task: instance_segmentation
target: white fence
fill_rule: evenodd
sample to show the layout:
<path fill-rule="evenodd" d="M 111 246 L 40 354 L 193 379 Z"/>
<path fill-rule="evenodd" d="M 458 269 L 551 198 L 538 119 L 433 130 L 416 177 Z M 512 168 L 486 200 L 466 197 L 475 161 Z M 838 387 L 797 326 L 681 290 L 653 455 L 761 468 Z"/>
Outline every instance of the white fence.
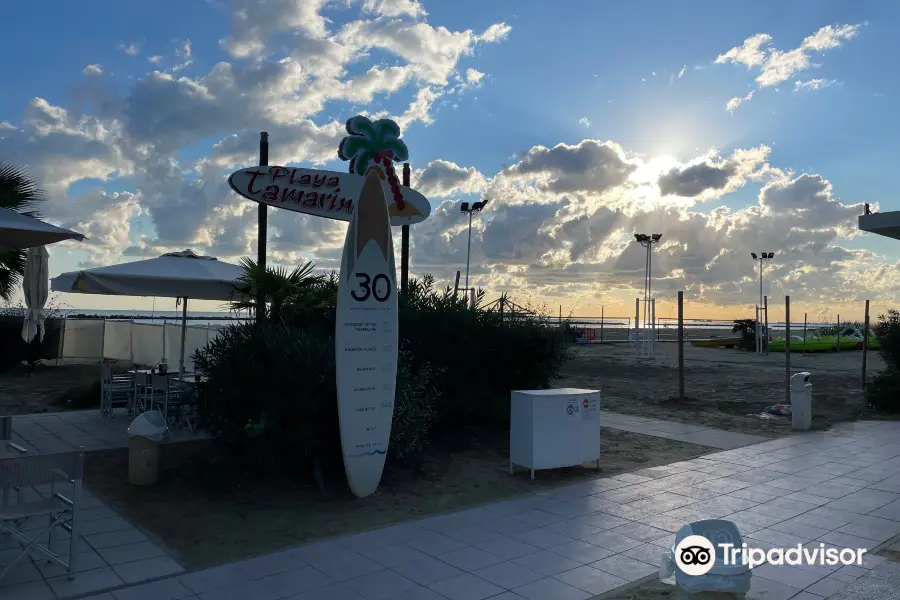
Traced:
<path fill-rule="evenodd" d="M 155 365 L 164 360 L 170 365 L 170 369 L 177 369 L 181 348 L 181 322 L 165 322 L 161 324 L 139 323 L 129 320 L 95 319 L 81 319 L 67 318 L 61 336 L 61 347 L 60 358 L 68 361 L 113 359 L 127 361 L 137 365 Z M 185 370 L 190 373 L 194 367 L 192 358 L 195 351 L 216 337 L 225 324 L 208 324 L 204 325 L 188 325 L 185 337 Z"/>

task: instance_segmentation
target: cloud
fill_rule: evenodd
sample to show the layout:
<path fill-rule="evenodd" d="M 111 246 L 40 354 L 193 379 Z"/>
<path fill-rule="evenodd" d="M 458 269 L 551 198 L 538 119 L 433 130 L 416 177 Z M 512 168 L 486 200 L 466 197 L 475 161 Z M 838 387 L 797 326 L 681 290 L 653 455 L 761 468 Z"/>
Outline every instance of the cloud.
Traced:
<path fill-rule="evenodd" d="M 836 80 L 820 79 L 814 79 L 803 81 L 798 80 L 794 82 L 794 91 L 807 90 L 815 91 L 838 84 L 840 83 Z"/>
<path fill-rule="evenodd" d="M 831 25 L 823 27 L 803 40 L 797 48 L 784 51 L 769 47 L 773 39 L 771 35 L 764 33 L 757 34 L 746 39 L 742 45 L 734 48 L 716 58 L 715 64 L 743 64 L 749 69 L 755 69 L 760 71 L 754 80 L 760 88 L 773 87 L 785 82 L 812 66 L 811 59 L 813 53 L 822 52 L 839 47 L 844 42 L 852 39 L 859 34 L 860 25 L 845 24 L 836 26 Z M 752 91 L 748 96 L 732 98 L 725 107 L 732 113 L 742 102 L 752 99 Z"/>
<path fill-rule="evenodd" d="M 137 56 L 140 52 L 140 48 L 139 44 L 133 42 L 127 45 L 123 43 L 119 45 L 119 50 L 130 56 Z"/>
<path fill-rule="evenodd" d="M 427 17 L 427 13 L 422 5 L 416 0 L 364 0 L 363 7 L 366 12 L 385 17 L 398 17 L 407 16 L 415 19 Z"/>
<path fill-rule="evenodd" d="M 707 192 L 712 192 L 711 197 L 717 197 L 741 187 L 747 180 L 759 174 L 759 169 L 765 165 L 771 150 L 766 145 L 747 150 L 737 150 L 728 160 L 717 160 L 717 153 L 712 153 L 689 164 L 673 168 L 661 175 L 658 181 L 660 192 L 663 196 L 677 196 L 692 198 L 700 196 Z"/>
<path fill-rule="evenodd" d="M 587 117 L 581 117 L 578 122 L 581 125 L 587 128 L 589 128 L 591 123 Z"/>
<path fill-rule="evenodd" d="M 745 96 L 741 97 L 734 97 L 729 100 L 726 104 L 726 110 L 731 113 L 732 113 L 744 102 L 748 101 L 752 99 L 755 92 L 756 91 L 752 90 Z"/>
<path fill-rule="evenodd" d="M 464 168 L 452 162 L 438 159 L 429 163 L 424 169 L 415 171 L 413 181 L 413 187 L 428 197 L 448 197 L 459 194 L 469 194 L 478 193 L 484 190 L 487 183 L 486 178 L 473 167 Z"/>
<path fill-rule="evenodd" d="M 162 60 L 162 56 L 158 55 L 153 55 L 147 58 L 147 60 L 152 64 L 157 64 Z"/>
<path fill-rule="evenodd" d="M 488 27 L 478 38 L 479 41 L 487 43 L 495 43 L 506 39 L 513 28 L 505 23 L 497 23 Z"/>
<path fill-rule="evenodd" d="M 628 161 L 621 146 L 612 142 L 599 142 L 595 140 L 585 140 L 576 145 L 559 144 L 552 149 L 541 146 L 536 146 L 529 150 L 517 164 L 505 170 L 502 174 L 508 178 L 528 178 L 540 180 L 539 187 L 556 192 L 569 192 L 581 190 L 596 192 L 603 192 L 623 183 L 636 167 Z"/>
<path fill-rule="evenodd" d="M 686 69 L 686 65 L 683 65 L 683 66 L 680 70 L 677 76 L 679 79 L 684 75 Z"/>
<path fill-rule="evenodd" d="M 479 85 L 485 76 L 485 74 L 476 70 L 477 69 L 469 68 L 466 71 L 466 82 L 471 85 L 475 86 Z"/>

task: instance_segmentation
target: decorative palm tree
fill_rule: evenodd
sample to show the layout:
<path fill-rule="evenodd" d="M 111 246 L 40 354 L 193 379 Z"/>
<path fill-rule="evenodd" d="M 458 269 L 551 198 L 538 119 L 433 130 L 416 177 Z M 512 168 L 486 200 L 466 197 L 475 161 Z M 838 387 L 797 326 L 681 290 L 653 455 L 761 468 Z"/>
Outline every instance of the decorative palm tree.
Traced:
<path fill-rule="evenodd" d="M 400 138 L 400 128 L 394 121 L 387 119 L 380 119 L 374 122 L 363 116 L 356 116 L 349 119 L 346 124 L 346 129 L 349 135 L 341 140 L 338 151 L 340 159 L 349 161 L 349 173 L 365 176 L 371 170 L 375 170 L 383 180 L 387 178 L 398 210 L 403 210 L 405 204 L 400 189 L 400 185 L 393 167 L 393 161 L 407 161 L 409 156 L 407 146 Z"/>
<path fill-rule="evenodd" d="M 262 308 L 268 321 L 288 321 L 299 311 L 323 306 L 333 302 L 333 298 L 336 294 L 329 284 L 330 280 L 323 276 L 313 274 L 314 264 L 310 261 L 291 270 L 281 266 L 271 266 L 261 267 L 255 260 L 245 257 L 239 261 L 245 272 L 235 284 L 236 290 L 249 299 L 230 303 L 232 310 L 257 310 L 256 290 L 263 291 L 267 306 Z"/>
<path fill-rule="evenodd" d="M 31 217 L 39 218 L 40 214 L 35 210 L 38 205 L 45 200 L 44 191 L 38 188 L 35 181 L 23 168 L 4 162 L 0 162 L 0 207 L 21 213 Z M 25 265 L 25 251 L 7 251 L 0 253 L 0 300 L 10 301 L 23 276 Z"/>

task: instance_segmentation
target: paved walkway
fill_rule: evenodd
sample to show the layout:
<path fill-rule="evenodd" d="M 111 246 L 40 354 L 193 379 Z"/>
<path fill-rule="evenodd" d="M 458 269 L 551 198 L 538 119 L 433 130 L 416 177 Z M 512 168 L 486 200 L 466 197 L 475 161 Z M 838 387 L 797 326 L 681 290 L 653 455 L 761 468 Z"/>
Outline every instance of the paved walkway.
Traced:
<path fill-rule="evenodd" d="M 816 432 L 773 440 L 758 445 L 711 454 L 701 458 L 563 487 L 531 496 L 313 544 L 202 571 L 175 576 L 94 596 L 90 600 L 236 599 L 351 600 L 551 600 L 584 600 L 657 577 L 660 554 L 673 543 L 674 532 L 687 521 L 724 516 L 738 524 L 749 545 L 765 548 L 801 544 L 873 549 L 900 533 L 900 422 L 849 423 L 830 432 Z M 867 555 L 861 567 L 801 566 L 781 567 L 766 565 L 755 569 L 749 599 L 772 600 L 815 600 L 871 586 L 894 575 L 883 558 Z"/>
<path fill-rule="evenodd" d="M 126 447 L 128 443 L 127 430 L 130 418 L 122 414 L 113 420 L 101 419 L 97 410 L 86 410 L 17 416 L 13 418 L 14 440 L 23 445 L 33 452 L 44 453 L 60 452 L 82 449 L 87 451 Z M 600 410 L 601 423 L 605 427 L 723 449 L 733 449 L 766 441 L 766 438 L 700 426 L 610 412 Z M 171 441 L 181 441 L 201 438 L 202 434 L 193 434 L 188 431 L 175 429 Z"/>
<path fill-rule="evenodd" d="M 726 450 L 734 449 L 764 442 L 770 438 L 723 430 L 702 426 L 611 412 L 600 410 L 602 426 L 614 429 L 691 443 Z"/>

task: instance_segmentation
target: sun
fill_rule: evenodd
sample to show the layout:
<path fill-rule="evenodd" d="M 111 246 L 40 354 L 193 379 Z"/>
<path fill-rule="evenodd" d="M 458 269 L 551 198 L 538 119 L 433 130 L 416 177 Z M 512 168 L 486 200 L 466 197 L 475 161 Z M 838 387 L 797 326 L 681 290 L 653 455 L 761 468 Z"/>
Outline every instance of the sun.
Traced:
<path fill-rule="evenodd" d="M 680 161 L 672 156 L 660 155 L 644 162 L 631 174 L 630 179 L 635 183 L 639 185 L 656 185 L 660 176 L 681 165 Z"/>

